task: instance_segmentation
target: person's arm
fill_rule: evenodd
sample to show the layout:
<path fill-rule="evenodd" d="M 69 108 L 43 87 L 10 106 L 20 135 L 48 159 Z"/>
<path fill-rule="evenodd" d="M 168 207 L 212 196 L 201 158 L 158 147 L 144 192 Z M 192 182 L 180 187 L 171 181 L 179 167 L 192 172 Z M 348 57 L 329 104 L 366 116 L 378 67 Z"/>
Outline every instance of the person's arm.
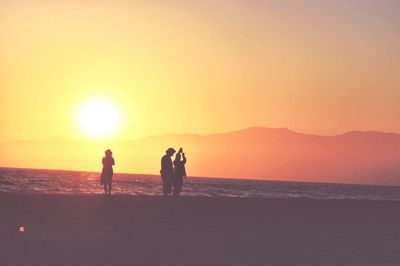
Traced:
<path fill-rule="evenodd" d="M 112 165 L 115 165 L 115 161 L 113 157 L 112 160 Z"/>
<path fill-rule="evenodd" d="M 167 159 L 164 155 L 164 157 L 162 157 L 161 162 L 161 168 L 160 173 L 163 174 L 164 174 L 166 169 L 167 169 L 168 165 L 167 167 L 168 163 Z"/>
<path fill-rule="evenodd" d="M 185 165 L 187 161 L 185 154 L 186 153 L 182 153 L 183 161 L 182 159 L 183 169 L 183 173 L 186 181 L 187 178 Z"/>
<path fill-rule="evenodd" d="M 161 162 L 161 169 L 165 169 L 166 167 L 166 162 L 165 157 L 162 157 Z"/>

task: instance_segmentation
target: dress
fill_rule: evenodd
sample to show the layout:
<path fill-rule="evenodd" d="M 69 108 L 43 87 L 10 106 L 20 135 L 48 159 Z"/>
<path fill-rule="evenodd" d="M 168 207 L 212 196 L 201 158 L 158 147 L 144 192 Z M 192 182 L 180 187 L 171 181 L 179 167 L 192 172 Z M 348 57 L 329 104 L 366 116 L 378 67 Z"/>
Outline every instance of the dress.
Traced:
<path fill-rule="evenodd" d="M 111 183 L 113 174 L 113 165 L 115 164 L 114 159 L 115 158 L 109 157 L 103 157 L 102 160 L 103 167 L 102 169 L 101 180 L 102 184 L 109 183 Z"/>

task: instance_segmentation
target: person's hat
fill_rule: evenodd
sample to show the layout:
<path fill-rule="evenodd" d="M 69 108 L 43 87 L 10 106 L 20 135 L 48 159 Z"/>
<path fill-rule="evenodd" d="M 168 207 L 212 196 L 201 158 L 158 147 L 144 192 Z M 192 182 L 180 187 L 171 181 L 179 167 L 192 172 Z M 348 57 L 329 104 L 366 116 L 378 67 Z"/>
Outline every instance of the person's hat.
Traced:
<path fill-rule="evenodd" d="M 175 153 L 176 151 L 176 150 L 172 148 L 168 148 L 166 151 L 166 153 Z"/>

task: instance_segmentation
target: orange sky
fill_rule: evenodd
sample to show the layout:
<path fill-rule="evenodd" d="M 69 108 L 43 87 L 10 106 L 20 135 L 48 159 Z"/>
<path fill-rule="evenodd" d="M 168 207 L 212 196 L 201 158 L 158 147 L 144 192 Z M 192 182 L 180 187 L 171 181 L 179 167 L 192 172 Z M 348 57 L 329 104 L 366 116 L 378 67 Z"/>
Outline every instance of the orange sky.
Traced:
<path fill-rule="evenodd" d="M 398 1 L 343 1 L 306 0 L 301 1 L 150 1 L 65 1 L 16 1 L 0 1 L 0 142 L 18 139 L 40 140 L 58 137 L 80 139 L 86 137 L 76 121 L 76 114 L 82 104 L 94 98 L 108 98 L 120 111 L 123 118 L 119 130 L 107 137 L 115 139 L 134 139 L 151 135 L 186 132 L 201 133 L 221 132 L 252 126 L 287 127 L 299 131 L 323 134 L 334 134 L 354 129 L 399 132 L 400 96 L 400 5 Z"/>

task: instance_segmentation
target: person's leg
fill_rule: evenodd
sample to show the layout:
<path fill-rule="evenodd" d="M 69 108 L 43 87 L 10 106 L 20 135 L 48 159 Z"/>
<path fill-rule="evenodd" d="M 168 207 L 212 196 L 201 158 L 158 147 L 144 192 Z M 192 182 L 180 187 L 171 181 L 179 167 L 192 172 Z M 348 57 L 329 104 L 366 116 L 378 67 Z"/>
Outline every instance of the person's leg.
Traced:
<path fill-rule="evenodd" d="M 108 194 L 111 195 L 112 183 L 111 179 L 109 180 L 108 189 Z"/>
<path fill-rule="evenodd" d="M 183 177 L 179 177 L 177 181 L 177 195 L 179 196 L 182 189 L 183 183 Z"/>
<path fill-rule="evenodd" d="M 168 178 L 168 181 L 167 184 L 168 182 L 167 191 L 169 195 L 172 191 L 172 178 Z"/>
<path fill-rule="evenodd" d="M 168 190 L 167 185 L 167 181 L 165 177 L 163 179 L 162 177 L 163 187 L 163 195 L 166 196 L 167 196 L 168 192 L 167 193 Z"/>
<path fill-rule="evenodd" d="M 107 182 L 104 181 L 103 184 L 104 190 L 104 194 L 107 194 Z"/>
<path fill-rule="evenodd" d="M 174 177 L 173 182 L 173 196 L 176 196 L 174 197 L 178 196 L 179 192 L 178 194 L 178 184 L 177 179 L 178 178 Z"/>

